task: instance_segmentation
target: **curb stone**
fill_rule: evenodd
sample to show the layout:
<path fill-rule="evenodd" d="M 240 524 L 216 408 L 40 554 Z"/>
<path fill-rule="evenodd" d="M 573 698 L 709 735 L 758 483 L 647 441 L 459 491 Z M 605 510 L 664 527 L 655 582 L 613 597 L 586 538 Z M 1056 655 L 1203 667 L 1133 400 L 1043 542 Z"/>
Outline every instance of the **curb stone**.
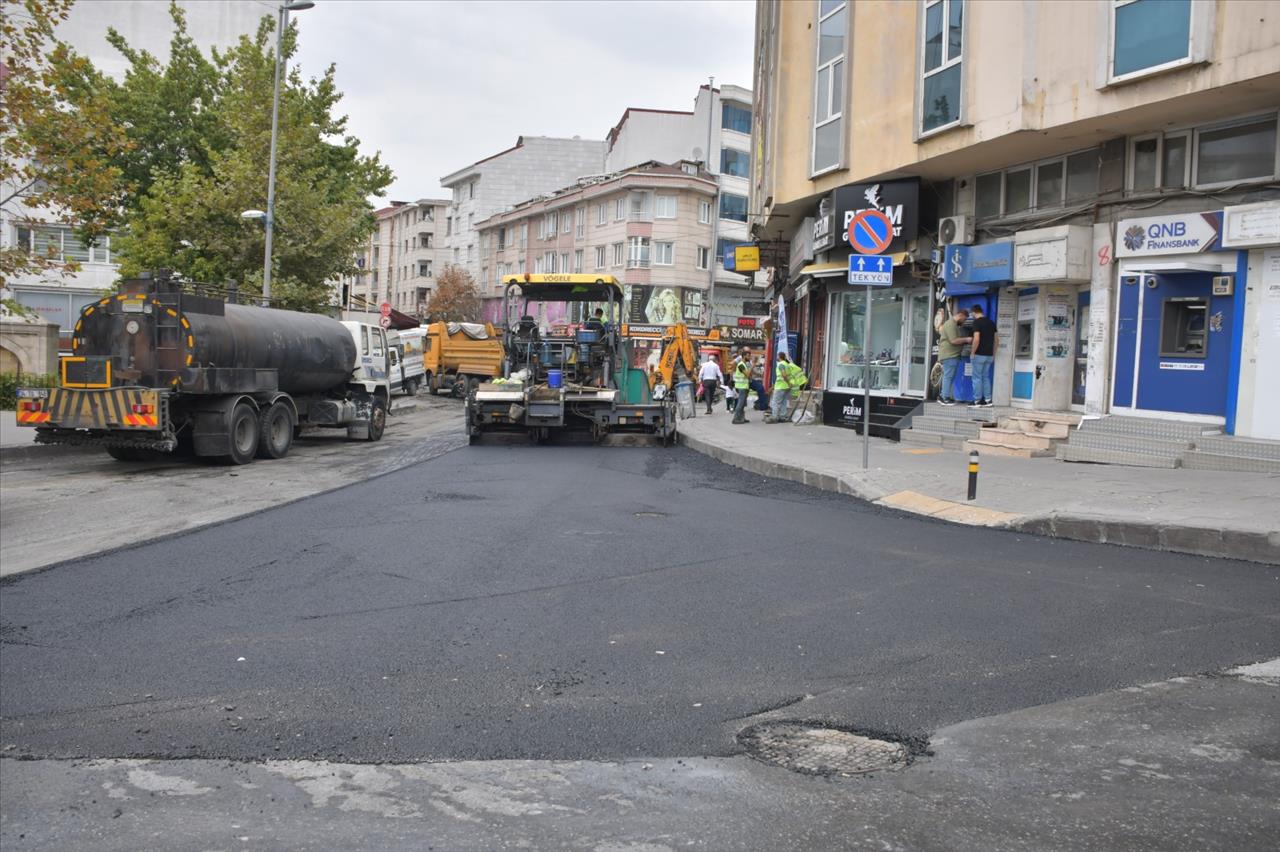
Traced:
<path fill-rule="evenodd" d="M 1022 516 L 1000 523 L 977 524 L 994 528 L 1063 539 L 1141 548 L 1280 565 L 1280 531 L 1267 534 L 1250 531 L 1208 528 L 1130 520 L 1114 521 L 1092 517 L 1053 514 L 1046 516 Z M 797 465 L 767 461 L 743 452 L 722 447 L 681 433 L 678 441 L 690 449 L 730 465 L 759 475 L 800 483 L 875 504 L 889 506 L 884 500 L 886 494 L 874 493 L 864 485 Z M 899 511 L 951 523 L 963 523 L 946 515 L 919 511 L 900 505 L 891 505 Z"/>

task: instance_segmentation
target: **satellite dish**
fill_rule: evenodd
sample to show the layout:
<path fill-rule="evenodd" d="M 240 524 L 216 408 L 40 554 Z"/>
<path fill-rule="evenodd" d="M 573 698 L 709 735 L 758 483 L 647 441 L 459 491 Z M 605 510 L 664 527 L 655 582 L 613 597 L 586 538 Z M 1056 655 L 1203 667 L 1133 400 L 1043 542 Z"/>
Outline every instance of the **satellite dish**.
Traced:
<path fill-rule="evenodd" d="M 699 160 L 699 161 L 703 159 L 703 150 L 699 147 L 694 147 L 692 150 L 692 159 L 695 160 Z"/>

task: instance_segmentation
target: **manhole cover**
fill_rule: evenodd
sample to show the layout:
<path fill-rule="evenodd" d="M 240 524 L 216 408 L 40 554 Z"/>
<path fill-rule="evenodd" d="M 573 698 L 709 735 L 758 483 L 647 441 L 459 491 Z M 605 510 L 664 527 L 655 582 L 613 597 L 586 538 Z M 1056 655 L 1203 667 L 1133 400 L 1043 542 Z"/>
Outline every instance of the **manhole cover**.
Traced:
<path fill-rule="evenodd" d="M 759 760 L 798 772 L 820 775 L 848 775 L 902 768 L 908 763 L 910 754 L 907 748 L 901 744 L 832 728 L 796 722 L 776 722 L 754 726 L 741 732 L 737 738 L 749 755 Z"/>

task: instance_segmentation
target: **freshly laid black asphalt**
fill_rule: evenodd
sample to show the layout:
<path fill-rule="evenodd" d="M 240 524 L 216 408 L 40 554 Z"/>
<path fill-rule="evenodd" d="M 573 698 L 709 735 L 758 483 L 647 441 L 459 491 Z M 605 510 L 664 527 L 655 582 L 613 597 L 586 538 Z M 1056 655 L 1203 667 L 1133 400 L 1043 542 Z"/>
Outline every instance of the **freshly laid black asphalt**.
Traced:
<path fill-rule="evenodd" d="M 12 579 L 0 586 L 0 752 L 11 757 L 110 757 L 319 758 L 362 762 L 515 758 L 598 758 L 732 754 L 735 734 L 763 710 L 907 736 L 925 736 L 946 723 L 1280 655 L 1280 568 L 1039 538 L 920 519 L 726 467 L 684 449 L 500 445 L 471 446 L 387 476 L 195 533 Z M 140 490 L 134 513 L 165 512 Z M 67 535 L 75 535 L 75 518 L 89 504 L 67 512 Z"/>

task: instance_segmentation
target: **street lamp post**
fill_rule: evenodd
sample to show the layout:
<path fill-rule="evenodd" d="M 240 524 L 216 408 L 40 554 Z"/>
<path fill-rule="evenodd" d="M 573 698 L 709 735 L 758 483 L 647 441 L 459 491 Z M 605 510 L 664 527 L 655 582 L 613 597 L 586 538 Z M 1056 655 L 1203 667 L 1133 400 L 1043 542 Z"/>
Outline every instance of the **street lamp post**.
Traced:
<path fill-rule="evenodd" d="M 289 12 L 310 9 L 316 4 L 312 0 L 296 0 L 280 4 L 278 12 L 277 41 L 276 48 L 269 164 L 267 207 L 265 219 L 265 245 L 262 295 L 264 304 L 269 304 L 272 267 L 273 236 L 275 212 L 275 180 L 277 156 L 277 146 L 283 41 L 284 33 L 287 28 Z"/>

